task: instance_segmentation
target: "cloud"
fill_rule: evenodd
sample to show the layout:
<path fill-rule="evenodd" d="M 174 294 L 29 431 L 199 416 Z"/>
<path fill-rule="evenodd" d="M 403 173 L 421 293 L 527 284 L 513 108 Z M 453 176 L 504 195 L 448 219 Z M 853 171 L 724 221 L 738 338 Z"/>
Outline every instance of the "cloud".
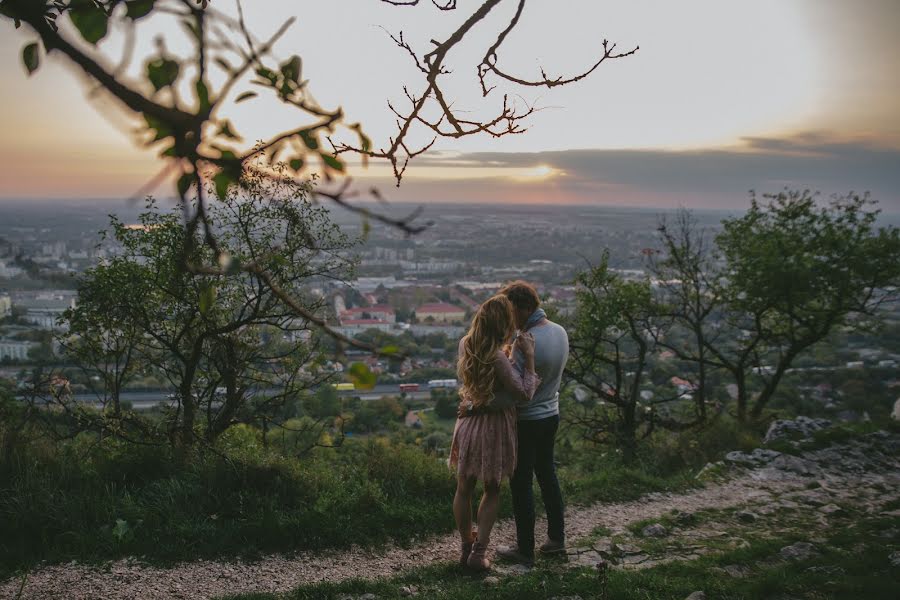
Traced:
<path fill-rule="evenodd" d="M 463 166 L 475 170 L 481 165 L 497 169 L 527 168 L 545 164 L 566 174 L 548 181 L 520 184 L 510 181 L 480 181 L 481 188 L 456 179 L 450 187 L 438 179 L 418 181 L 395 191 L 403 200 L 415 198 L 455 201 L 511 201 L 524 197 L 535 203 L 544 200 L 570 203 L 627 204 L 664 207 L 681 205 L 708 208 L 739 209 L 748 206 L 748 191 L 771 192 L 787 187 L 817 190 L 825 194 L 870 191 L 886 212 L 900 211 L 900 150 L 883 147 L 865 140 L 840 140 L 821 132 L 809 132 L 782 138 L 751 137 L 743 139 L 743 145 L 736 148 L 688 151 L 644 150 L 573 150 L 527 153 L 503 153 L 489 152 L 436 156 L 420 161 L 433 171 L 443 163 L 448 168 Z"/>

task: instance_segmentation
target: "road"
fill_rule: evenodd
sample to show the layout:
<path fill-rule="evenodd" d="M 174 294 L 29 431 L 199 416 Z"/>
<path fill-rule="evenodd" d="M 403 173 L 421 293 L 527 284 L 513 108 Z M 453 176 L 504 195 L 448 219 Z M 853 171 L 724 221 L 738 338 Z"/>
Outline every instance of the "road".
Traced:
<path fill-rule="evenodd" d="M 162 403 L 171 403 L 169 392 L 161 391 L 149 391 L 145 392 L 129 391 L 121 394 L 121 400 L 129 402 L 135 410 L 148 410 Z M 400 396 L 399 384 L 380 384 L 369 390 L 357 390 L 337 391 L 341 397 L 353 397 L 358 396 L 365 401 L 369 401 L 381 398 L 385 396 Z M 74 394 L 75 402 L 99 405 L 98 397 L 93 394 Z M 418 392 L 407 393 L 408 398 L 420 400 L 430 398 L 430 393 L 426 384 L 422 384 Z M 278 390 L 261 390 L 262 394 L 273 393 Z"/>

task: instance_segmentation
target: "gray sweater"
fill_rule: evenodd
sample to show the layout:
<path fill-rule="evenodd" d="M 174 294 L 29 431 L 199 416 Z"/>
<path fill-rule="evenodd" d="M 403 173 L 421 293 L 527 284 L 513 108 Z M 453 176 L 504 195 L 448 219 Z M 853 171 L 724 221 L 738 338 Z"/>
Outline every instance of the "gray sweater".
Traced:
<path fill-rule="evenodd" d="M 531 400 L 518 408 L 518 420 L 539 420 L 559 414 L 559 390 L 563 370 L 568 358 L 569 347 L 567 333 L 563 327 L 546 319 L 543 323 L 530 329 L 529 333 L 533 334 L 535 342 L 535 371 L 541 380 Z M 524 366 L 524 359 L 520 352 L 516 352 L 514 358 L 520 371 Z"/>

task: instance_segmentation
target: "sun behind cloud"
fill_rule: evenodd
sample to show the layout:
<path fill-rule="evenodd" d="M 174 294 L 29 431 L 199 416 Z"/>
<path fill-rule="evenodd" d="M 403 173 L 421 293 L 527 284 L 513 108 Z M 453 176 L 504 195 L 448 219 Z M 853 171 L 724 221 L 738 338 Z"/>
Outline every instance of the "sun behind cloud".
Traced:
<path fill-rule="evenodd" d="M 546 164 L 540 164 L 535 166 L 521 169 L 515 169 L 511 176 L 512 179 L 518 181 L 541 181 L 564 175 L 565 173 L 561 170 Z"/>

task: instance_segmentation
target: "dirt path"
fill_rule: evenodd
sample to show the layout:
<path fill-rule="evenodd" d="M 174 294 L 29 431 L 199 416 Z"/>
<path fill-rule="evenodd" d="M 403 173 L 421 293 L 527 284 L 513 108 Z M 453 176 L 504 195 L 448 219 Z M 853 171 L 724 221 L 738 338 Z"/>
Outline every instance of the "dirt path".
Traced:
<path fill-rule="evenodd" d="M 274 555 L 253 563 L 217 561 L 200 561 L 159 569 L 123 559 L 101 568 L 70 564 L 43 567 L 28 575 L 22 599 L 122 599 L 205 598 L 241 592 L 283 592 L 305 583 L 341 580 L 354 577 L 378 578 L 435 562 L 455 560 L 459 540 L 454 534 L 428 539 L 408 549 L 388 548 L 378 553 L 355 550 L 332 553 L 302 553 L 289 558 Z M 617 534 L 630 523 L 663 515 L 675 509 L 692 513 L 701 509 L 757 506 L 772 510 L 781 505 L 801 506 L 806 501 L 811 508 L 830 502 L 850 502 L 877 511 L 885 500 L 885 490 L 900 490 L 900 460 L 897 453 L 883 447 L 886 439 L 896 448 L 900 443 L 900 436 L 858 441 L 797 457 L 786 455 L 764 459 L 762 464 L 751 465 L 749 457 L 743 466 L 727 466 L 733 477 L 723 483 L 712 483 L 684 494 L 649 494 L 636 501 L 568 508 L 566 530 L 571 542 L 590 535 L 598 527 L 605 527 Z M 512 542 L 514 530 L 511 520 L 500 521 L 491 540 L 493 546 Z M 0 598 L 14 598 L 21 580 L 9 580 L 0 584 Z"/>

